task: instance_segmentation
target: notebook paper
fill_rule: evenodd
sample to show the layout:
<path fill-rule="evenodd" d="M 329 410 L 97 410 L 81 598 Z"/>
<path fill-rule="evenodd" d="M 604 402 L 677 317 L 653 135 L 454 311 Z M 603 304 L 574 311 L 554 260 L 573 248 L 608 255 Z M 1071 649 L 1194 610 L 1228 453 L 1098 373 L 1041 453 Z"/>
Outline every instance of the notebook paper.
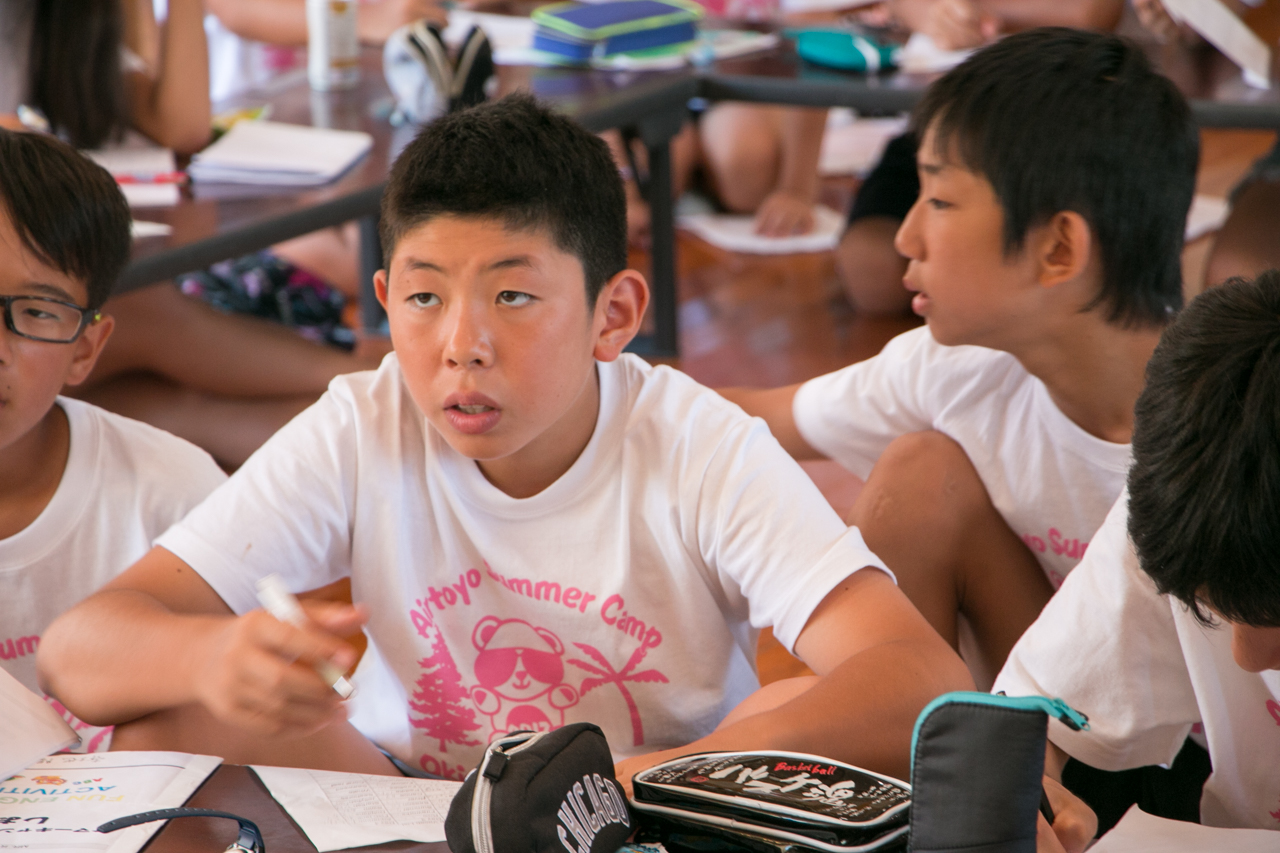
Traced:
<path fill-rule="evenodd" d="M 1265 43 L 1219 0 L 1162 0 L 1163 4 L 1173 18 L 1187 24 L 1241 68 L 1245 82 L 1256 88 L 1270 88 L 1271 53 Z"/>
<path fill-rule="evenodd" d="M 251 765 L 253 769 L 276 801 L 285 809 L 320 853 L 360 846 L 369 846 L 397 840 L 436 842 L 445 840 L 444 823 L 450 803 L 462 783 L 457 782 Z"/>
<path fill-rule="evenodd" d="M 768 237 L 755 233 L 754 217 L 750 215 L 712 214 L 697 214 L 680 217 L 678 224 L 714 246 L 729 251 L 756 254 L 788 254 L 827 251 L 835 248 L 844 229 L 844 217 L 832 209 L 819 205 L 814 208 L 814 229 L 806 234 L 783 237 Z"/>
<path fill-rule="evenodd" d="M 243 121 L 237 123 L 215 143 L 194 157 L 188 173 L 197 181 L 303 186 L 321 185 L 332 181 L 365 155 L 372 145 L 372 136 L 363 132 L 335 130 L 265 121 Z"/>
<path fill-rule="evenodd" d="M 1187 822 L 1170 820 L 1149 815 L 1133 805 L 1117 825 L 1090 848 L 1090 853 L 1212 853 L 1274 853 L 1280 849 L 1280 831 L 1249 829 L 1228 829 L 1209 827 Z"/>

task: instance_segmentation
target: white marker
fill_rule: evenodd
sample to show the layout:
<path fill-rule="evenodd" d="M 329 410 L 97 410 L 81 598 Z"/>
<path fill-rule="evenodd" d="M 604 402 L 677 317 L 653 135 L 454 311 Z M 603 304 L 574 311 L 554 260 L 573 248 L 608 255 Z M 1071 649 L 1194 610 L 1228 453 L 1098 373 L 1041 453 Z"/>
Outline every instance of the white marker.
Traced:
<path fill-rule="evenodd" d="M 280 577 L 275 574 L 271 574 L 257 581 L 257 596 L 264 609 L 279 621 L 287 623 L 301 629 L 308 628 L 308 621 L 297 599 L 288 591 Z M 327 661 L 315 663 L 316 672 L 344 699 L 350 698 L 354 691 L 354 687 L 334 664 Z"/>

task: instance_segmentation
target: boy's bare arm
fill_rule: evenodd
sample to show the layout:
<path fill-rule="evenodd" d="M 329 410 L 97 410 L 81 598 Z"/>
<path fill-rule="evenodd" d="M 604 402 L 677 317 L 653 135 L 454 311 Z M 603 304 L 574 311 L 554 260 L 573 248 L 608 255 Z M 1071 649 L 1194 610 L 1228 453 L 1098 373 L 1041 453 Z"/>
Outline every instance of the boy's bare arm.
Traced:
<path fill-rule="evenodd" d="M 307 44 L 306 0 L 208 0 L 208 8 L 228 30 L 246 39 L 287 46 L 299 46 Z M 423 17 L 440 26 L 447 24 L 446 15 L 435 0 L 376 0 L 361 4 L 357 11 L 357 27 L 360 41 L 370 44 L 382 44 L 396 28 Z"/>
<path fill-rule="evenodd" d="M 299 734 L 318 730 L 343 715 L 339 697 L 314 670 L 315 662 L 330 661 L 344 670 L 355 661 L 355 651 L 331 632 L 346 634 L 364 621 L 363 611 L 349 605 L 305 604 L 315 629 L 301 630 L 279 621 L 259 609 L 237 618 L 212 588 L 188 564 L 159 546 L 108 585 L 58 618 L 43 635 L 37 662 L 42 686 L 84 721 L 99 725 L 120 724 L 160 710 L 198 703 L 223 722 L 260 734 Z"/>
<path fill-rule="evenodd" d="M 792 403 L 800 384 L 770 389 L 734 388 L 716 389 L 722 396 L 741 407 L 749 416 L 763 418 L 773 435 L 788 453 L 797 460 L 809 460 L 826 458 L 810 446 L 800 433 L 796 425 L 792 409 Z"/>
<path fill-rule="evenodd" d="M 930 700 L 944 692 L 974 688 L 969 672 L 955 652 L 938 636 L 885 573 L 867 568 L 850 576 L 821 602 L 795 644 L 797 653 L 820 677 L 810 688 L 778 707 L 738 720 L 685 747 L 630 759 L 619 765 L 620 776 L 627 784 L 634 771 L 694 751 L 746 749 L 780 749 L 818 754 L 904 778 L 909 774 L 911 737 L 917 715 Z"/>

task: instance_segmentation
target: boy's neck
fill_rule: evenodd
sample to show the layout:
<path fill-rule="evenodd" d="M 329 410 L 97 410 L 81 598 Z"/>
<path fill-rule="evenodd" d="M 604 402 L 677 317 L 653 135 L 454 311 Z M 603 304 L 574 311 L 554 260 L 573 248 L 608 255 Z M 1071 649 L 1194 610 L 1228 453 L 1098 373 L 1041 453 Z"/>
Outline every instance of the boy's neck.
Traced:
<path fill-rule="evenodd" d="M 1053 402 L 1068 418 L 1093 436 L 1114 443 L 1129 443 L 1132 436 L 1134 406 L 1144 386 L 1146 365 L 1163 331 L 1163 327 L 1142 327 L 1127 329 L 1106 322 L 1100 308 L 1086 312 L 1073 314 L 1050 326 L 1036 329 L 1034 336 L 1008 348 L 1026 369 L 1044 383 Z"/>
<path fill-rule="evenodd" d="M 15 535 L 30 525 L 52 500 L 63 477 L 70 449 L 70 429 L 66 414 L 59 405 L 54 405 L 38 424 L 15 442 L 0 451 L 0 541 Z"/>
<path fill-rule="evenodd" d="M 600 411 L 600 397 L 598 369 L 593 367 L 589 372 L 580 394 L 560 420 L 514 454 L 498 459 L 477 462 L 482 474 L 496 487 L 513 498 L 528 498 L 542 492 L 570 469 L 588 445 L 595 430 Z"/>

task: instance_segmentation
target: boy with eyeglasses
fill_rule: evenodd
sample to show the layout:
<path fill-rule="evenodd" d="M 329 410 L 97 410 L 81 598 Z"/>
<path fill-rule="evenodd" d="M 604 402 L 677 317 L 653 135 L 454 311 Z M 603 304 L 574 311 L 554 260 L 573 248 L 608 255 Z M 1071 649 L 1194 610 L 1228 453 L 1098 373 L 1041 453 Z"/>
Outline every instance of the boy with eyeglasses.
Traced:
<path fill-rule="evenodd" d="M 45 626 L 145 553 L 153 540 L 226 478 L 206 452 L 165 432 L 58 394 L 64 386 L 78 384 L 88 375 L 111 332 L 112 320 L 98 312 L 130 252 L 130 213 L 110 174 L 54 138 L 0 130 L 0 305 L 4 320 L 0 333 L 0 666 L 36 692 L 36 652 Z M 86 725 L 50 699 L 81 736 L 81 748 L 89 752 L 107 748 L 110 730 Z"/>

